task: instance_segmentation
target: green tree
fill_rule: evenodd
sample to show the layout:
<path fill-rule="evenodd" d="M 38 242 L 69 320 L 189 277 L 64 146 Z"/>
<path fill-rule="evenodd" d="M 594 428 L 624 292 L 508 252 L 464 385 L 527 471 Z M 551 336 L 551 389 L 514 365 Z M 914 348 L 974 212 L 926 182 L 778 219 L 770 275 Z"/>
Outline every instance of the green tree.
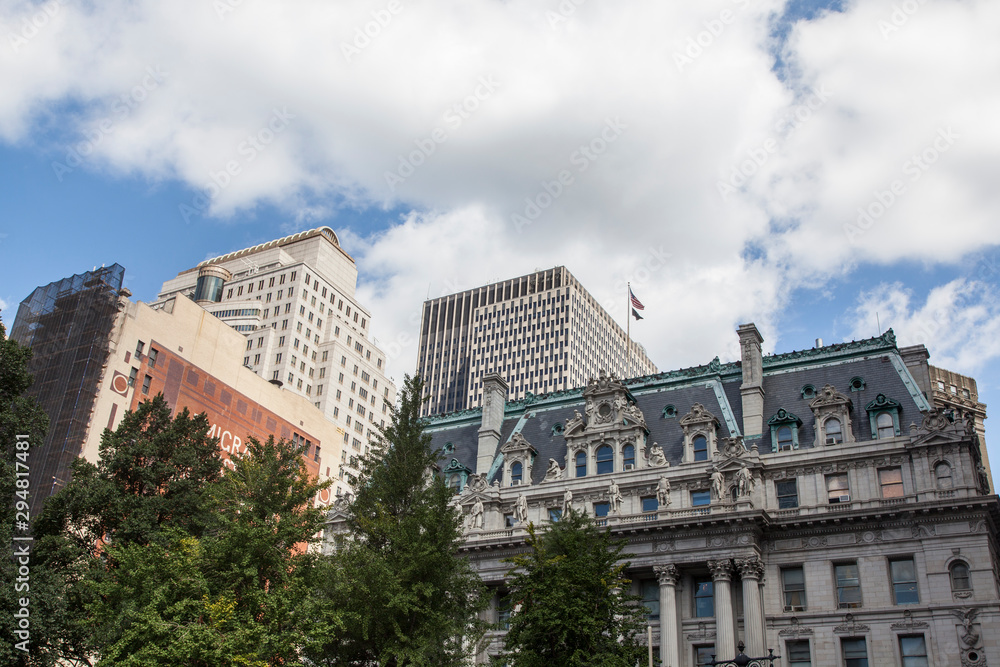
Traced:
<path fill-rule="evenodd" d="M 24 521 L 32 488 L 26 488 L 26 470 L 42 463 L 37 458 L 37 449 L 43 441 L 48 427 L 48 417 L 35 401 L 24 396 L 33 381 L 26 368 L 31 357 L 31 350 L 8 338 L 4 325 L 0 322 L 0 457 L 0 543 L 6 551 L 14 547 L 16 556 L 12 559 L 10 550 L 0 560 L 0 655 L 0 664 L 13 666 L 26 665 L 53 665 L 60 656 L 48 647 L 60 643 L 72 634 L 60 577 L 44 568 L 38 563 L 35 549 L 26 541 L 13 541 L 13 536 L 26 537 L 28 532 L 17 528 L 17 521 Z M 30 634 L 27 653 L 15 647 L 24 639 L 16 635 L 21 619 L 14 616 L 22 610 L 20 602 L 23 597 L 29 600 L 27 630 Z M 29 574 L 26 580 L 18 581 L 20 563 L 25 557 L 28 561 Z"/>
<path fill-rule="evenodd" d="M 332 575 L 316 594 L 321 603 L 316 616 L 318 623 L 305 653 L 315 664 L 344 666 L 445 667 L 462 665 L 486 628 L 477 616 L 489 602 L 478 576 L 471 569 L 467 559 L 457 554 L 463 536 L 458 512 L 450 503 L 454 495 L 433 471 L 439 453 L 431 449 L 431 437 L 424 433 L 420 415 L 421 379 L 407 376 L 395 409 L 377 447 L 363 459 L 357 494 L 350 506 L 349 537 L 340 541 L 331 565 Z"/>
<path fill-rule="evenodd" d="M 529 524 L 528 552 L 506 560 L 514 566 L 508 574 L 509 600 L 513 609 L 502 655 L 495 660 L 495 664 L 520 667 L 632 667 L 647 658 L 642 636 L 646 625 L 645 610 L 638 602 L 637 596 L 629 595 L 630 582 L 624 574 L 629 563 L 620 561 L 626 542 L 612 539 L 609 531 L 601 531 L 586 514 L 571 511 L 540 534 Z"/>
<path fill-rule="evenodd" d="M 322 528 L 323 511 L 312 504 L 317 492 L 329 485 L 311 478 L 302 460 L 302 450 L 286 441 L 247 439 L 245 455 L 235 460 L 235 468 L 210 486 L 211 496 L 208 506 L 217 521 L 200 538 L 171 525 L 152 545 L 112 543 L 107 549 L 108 573 L 93 583 L 96 594 L 88 607 L 94 623 L 110 641 L 101 649 L 101 665 L 223 667 L 242 665 L 260 667 L 297 662 L 312 606 L 308 597 L 315 583 L 317 556 L 305 550 Z"/>

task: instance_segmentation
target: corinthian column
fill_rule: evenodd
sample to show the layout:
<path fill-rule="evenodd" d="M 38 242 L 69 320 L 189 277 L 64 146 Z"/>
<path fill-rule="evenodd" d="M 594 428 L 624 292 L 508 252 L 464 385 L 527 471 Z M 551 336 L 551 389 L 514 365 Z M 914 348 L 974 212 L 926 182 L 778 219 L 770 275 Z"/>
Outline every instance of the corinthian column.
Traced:
<path fill-rule="evenodd" d="M 764 654 L 765 644 L 760 585 L 760 581 L 764 572 L 764 566 L 760 558 L 753 556 L 747 558 L 737 559 L 735 563 L 742 579 L 744 618 L 744 629 L 746 640 L 746 652 L 752 656 L 759 656 Z"/>
<path fill-rule="evenodd" d="M 663 667 L 680 667 L 679 632 L 676 603 L 676 587 L 679 576 L 678 568 L 674 564 L 658 565 L 653 568 L 659 583 L 660 625 L 660 660 Z"/>
<path fill-rule="evenodd" d="M 731 589 L 732 567 L 730 559 L 715 561 L 708 561 L 707 564 L 711 572 L 713 580 L 715 614 L 716 624 L 716 643 L 715 647 L 717 660 L 733 660 L 736 656 L 736 649 L 734 615 Z"/>

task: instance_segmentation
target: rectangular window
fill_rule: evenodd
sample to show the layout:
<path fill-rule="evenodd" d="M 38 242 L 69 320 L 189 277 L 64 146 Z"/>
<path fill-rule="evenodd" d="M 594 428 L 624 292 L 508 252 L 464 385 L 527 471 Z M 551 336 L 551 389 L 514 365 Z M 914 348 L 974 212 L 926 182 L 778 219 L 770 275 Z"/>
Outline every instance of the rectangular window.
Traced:
<path fill-rule="evenodd" d="M 904 496 L 901 467 L 881 469 L 878 472 L 879 482 L 881 489 L 881 494 L 883 498 L 899 498 Z"/>
<path fill-rule="evenodd" d="M 701 491 L 691 491 L 691 498 L 692 506 L 697 507 L 710 505 L 711 500 L 710 491 L 706 490 Z"/>
<path fill-rule="evenodd" d="M 713 661 L 713 657 L 715 653 L 715 649 L 714 645 L 694 646 L 695 658 L 695 663 L 696 667 L 701 667 L 711 665 Z"/>
<path fill-rule="evenodd" d="M 644 497 L 641 499 L 642 505 L 642 511 L 645 513 L 658 511 L 658 501 L 657 497 L 653 496 L 651 497 Z"/>
<path fill-rule="evenodd" d="M 786 653 L 789 667 L 812 667 L 809 643 L 809 640 L 796 640 L 786 642 Z"/>
<path fill-rule="evenodd" d="M 138 357 L 142 355 L 144 348 L 145 343 L 141 340 L 137 342 L 135 353 L 135 355 Z"/>
<path fill-rule="evenodd" d="M 158 352 L 154 347 L 150 347 L 148 358 L 148 364 L 149 368 L 155 368 Z"/>
<path fill-rule="evenodd" d="M 142 386 L 142 393 L 147 394 L 149 390 L 152 378 L 150 375 L 145 375 L 144 380 Z"/>
<path fill-rule="evenodd" d="M 135 383 L 137 377 L 138 369 L 133 366 L 130 371 L 128 382 L 128 387 L 133 387 Z"/>
<path fill-rule="evenodd" d="M 828 499 L 831 504 L 846 502 L 850 502 L 850 498 L 847 473 L 839 473 L 826 475 L 826 486 L 828 493 Z"/>
<path fill-rule="evenodd" d="M 594 504 L 595 517 L 606 517 L 609 512 L 609 503 L 605 502 L 599 502 Z"/>
<path fill-rule="evenodd" d="M 797 481 L 796 479 L 775 482 L 775 486 L 779 509 L 789 509 L 798 507 L 797 486 Z"/>
<path fill-rule="evenodd" d="M 929 663 L 927 653 L 925 639 L 923 635 L 917 635 L 915 636 L 900 636 L 899 641 L 903 667 L 928 667 Z"/>
<path fill-rule="evenodd" d="M 647 609 L 647 618 L 650 620 L 659 619 L 660 615 L 659 596 L 659 585 L 656 579 L 649 579 L 640 581 L 640 595 L 642 599 L 642 603 Z"/>
<path fill-rule="evenodd" d="M 868 667 L 869 663 L 867 654 L 866 641 L 864 638 L 845 638 L 841 640 L 842 644 L 842 652 L 845 667 Z"/>
<path fill-rule="evenodd" d="M 898 605 L 919 603 L 919 596 L 917 587 L 915 566 L 913 558 L 899 558 L 890 560 L 890 574 L 893 588 L 894 604 Z"/>
<path fill-rule="evenodd" d="M 856 563 L 844 563 L 835 565 L 835 575 L 839 608 L 856 608 L 861 607 L 862 601 L 859 573 L 858 567 Z"/>
<path fill-rule="evenodd" d="M 701 618 L 707 618 L 714 617 L 714 591 L 712 579 L 695 579 L 694 584 L 694 606 L 695 616 Z"/>
<path fill-rule="evenodd" d="M 783 591 L 784 595 L 784 611 L 802 611 L 806 610 L 806 596 L 804 576 L 804 572 L 802 567 L 791 567 L 781 569 Z"/>
<path fill-rule="evenodd" d="M 558 522 L 561 517 L 561 509 L 552 508 L 548 510 L 549 520 L 552 522 Z"/>

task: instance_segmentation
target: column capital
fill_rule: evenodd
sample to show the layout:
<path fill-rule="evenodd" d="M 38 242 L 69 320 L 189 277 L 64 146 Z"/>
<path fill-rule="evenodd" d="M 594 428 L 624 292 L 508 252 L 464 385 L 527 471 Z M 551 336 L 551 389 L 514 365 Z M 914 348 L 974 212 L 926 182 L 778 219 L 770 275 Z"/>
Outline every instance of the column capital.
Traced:
<path fill-rule="evenodd" d="M 761 579 L 764 573 L 765 568 L 763 563 L 759 557 L 755 556 L 735 559 L 735 565 L 742 578 L 747 579 Z"/>
<path fill-rule="evenodd" d="M 666 564 L 664 565 L 657 565 L 652 568 L 658 579 L 659 585 L 664 586 L 664 585 L 675 586 L 679 579 L 679 571 L 675 564 Z"/>
<path fill-rule="evenodd" d="M 733 568 L 730 559 L 723 560 L 710 560 L 706 562 L 711 572 L 714 581 L 731 581 Z"/>

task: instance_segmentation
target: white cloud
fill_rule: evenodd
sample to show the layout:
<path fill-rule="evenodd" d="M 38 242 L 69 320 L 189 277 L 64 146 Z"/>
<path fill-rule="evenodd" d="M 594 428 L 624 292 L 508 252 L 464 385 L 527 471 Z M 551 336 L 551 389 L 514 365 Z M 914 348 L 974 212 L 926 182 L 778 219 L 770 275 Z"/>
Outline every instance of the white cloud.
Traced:
<path fill-rule="evenodd" d="M 913 291 L 898 283 L 885 283 L 859 295 L 857 306 L 850 313 L 851 338 L 862 338 L 870 336 L 877 317 L 884 329 L 892 327 L 901 346 L 923 344 L 929 349 L 933 365 L 973 376 L 992 361 L 1000 357 L 1000 300 L 993 286 L 976 280 L 957 279 L 932 289 L 922 304 L 914 298 Z"/>
<path fill-rule="evenodd" d="M 999 171 L 1000 50 L 986 48 L 1000 28 L 1000 2 L 928 0 L 904 20 L 894 16 L 892 1 L 858 3 L 795 26 L 781 55 L 794 75 L 783 81 L 773 72 L 771 27 L 783 0 L 714 0 L 696 3 L 583 3 L 564 17 L 555 1 L 420 0 L 386 19 L 384 2 L 173 0 L 110 0 L 92 5 L 53 1 L 59 9 L 28 38 L 6 44 L 0 62 L 0 139 L 52 149 L 55 160 L 68 166 L 77 150 L 85 167 L 180 181 L 215 196 L 177 203 L 227 217 L 269 201 L 289 211 L 290 228 L 315 225 L 339 205 L 421 209 L 374 238 L 358 238 L 339 228 L 362 270 L 362 297 L 386 346 L 415 335 L 414 315 L 425 297 L 564 263 L 607 306 L 621 304 L 616 284 L 631 277 L 648 310 L 633 332 L 664 368 L 705 362 L 720 351 L 735 358 L 735 323 L 755 319 L 772 349 L 781 347 L 776 321 L 793 287 L 816 286 L 862 262 L 954 261 L 986 244 L 1000 243 L 1000 195 L 990 177 Z M 38 6 L 21 0 L 0 0 L 0 34 L 21 35 Z M 906 187 L 866 229 L 849 227 L 896 179 Z M 935 149 L 938 157 L 926 171 L 907 172 L 911 155 Z M 755 172 L 722 198 L 719 189 L 740 168 Z M 412 367 L 413 344 L 399 347 L 400 373 Z M 529 216 L 540 209 L 531 225 L 516 227 L 513 215 Z M 348 50 L 360 30 L 378 34 Z M 652 249 L 670 258 L 649 270 Z"/>

